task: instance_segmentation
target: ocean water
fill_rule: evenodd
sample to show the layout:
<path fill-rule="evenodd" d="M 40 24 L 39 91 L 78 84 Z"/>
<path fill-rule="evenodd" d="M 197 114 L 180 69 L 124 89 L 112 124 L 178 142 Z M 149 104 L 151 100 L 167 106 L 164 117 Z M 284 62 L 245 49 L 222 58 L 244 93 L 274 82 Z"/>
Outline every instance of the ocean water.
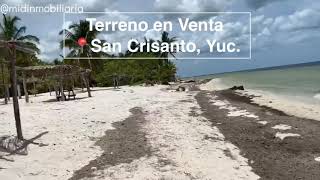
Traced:
<path fill-rule="evenodd" d="M 243 85 L 249 89 L 267 91 L 274 94 L 291 98 L 297 100 L 320 105 L 320 65 L 313 65 L 311 66 L 304 66 L 284 68 L 279 69 L 265 70 L 252 71 L 242 72 L 228 73 L 217 75 L 203 76 L 200 78 L 219 78 L 225 86 L 231 87 L 235 85 Z"/>

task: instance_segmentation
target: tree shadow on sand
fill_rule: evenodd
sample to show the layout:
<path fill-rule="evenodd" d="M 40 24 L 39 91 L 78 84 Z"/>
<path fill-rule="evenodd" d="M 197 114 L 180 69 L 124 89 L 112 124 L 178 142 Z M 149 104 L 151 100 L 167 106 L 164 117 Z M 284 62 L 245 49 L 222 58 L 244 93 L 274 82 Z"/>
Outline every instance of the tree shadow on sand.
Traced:
<path fill-rule="evenodd" d="M 28 155 L 26 154 L 21 154 L 20 152 L 26 149 L 27 149 L 28 145 L 31 144 L 38 145 L 39 147 L 48 146 L 48 144 L 38 143 L 34 141 L 38 139 L 48 133 L 50 132 L 46 131 L 45 131 L 30 139 L 26 139 L 22 140 L 22 144 L 18 147 L 13 148 L 15 149 L 8 148 L 1 146 L 0 147 L 0 152 L 8 153 L 8 154 L 0 156 L 0 160 L 4 160 L 8 161 L 13 162 L 13 160 L 6 158 L 12 155 L 17 155 L 15 154 L 24 155 Z M 11 136 L 3 136 L 2 140 L 4 140 Z M 1 145 L 5 144 L 1 142 L 0 142 Z"/>

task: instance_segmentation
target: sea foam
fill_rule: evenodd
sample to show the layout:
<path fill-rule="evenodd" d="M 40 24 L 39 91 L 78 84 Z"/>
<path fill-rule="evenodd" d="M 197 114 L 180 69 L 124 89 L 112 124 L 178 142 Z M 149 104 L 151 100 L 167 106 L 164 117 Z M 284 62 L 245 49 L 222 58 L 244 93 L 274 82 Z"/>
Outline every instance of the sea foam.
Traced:
<path fill-rule="evenodd" d="M 320 93 L 317 93 L 314 97 L 315 99 L 320 100 Z"/>

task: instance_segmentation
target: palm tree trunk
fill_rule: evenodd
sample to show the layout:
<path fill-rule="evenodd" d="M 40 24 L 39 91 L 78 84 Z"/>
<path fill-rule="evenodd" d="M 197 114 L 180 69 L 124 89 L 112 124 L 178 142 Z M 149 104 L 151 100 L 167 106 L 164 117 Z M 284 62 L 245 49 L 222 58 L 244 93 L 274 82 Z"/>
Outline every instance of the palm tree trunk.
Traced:
<path fill-rule="evenodd" d="M 89 69 L 92 70 L 92 66 L 91 59 L 88 60 L 89 65 Z"/>
<path fill-rule="evenodd" d="M 13 103 L 15 120 L 17 133 L 17 136 L 19 140 L 23 140 L 22 130 L 21 125 L 20 112 L 19 107 L 19 103 L 17 95 L 17 85 L 16 66 L 16 49 L 15 44 L 11 44 L 12 46 L 11 48 L 10 46 L 11 56 L 12 58 L 10 62 L 11 68 L 11 86 Z"/>

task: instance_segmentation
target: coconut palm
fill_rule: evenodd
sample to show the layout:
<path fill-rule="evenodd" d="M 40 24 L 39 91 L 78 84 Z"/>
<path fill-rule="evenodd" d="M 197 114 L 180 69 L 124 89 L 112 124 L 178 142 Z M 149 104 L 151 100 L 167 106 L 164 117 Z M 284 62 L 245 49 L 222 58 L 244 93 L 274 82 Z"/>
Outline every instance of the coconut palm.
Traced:
<path fill-rule="evenodd" d="M 81 38 L 85 38 L 87 42 L 91 42 L 92 40 L 96 39 L 99 33 L 99 31 L 95 30 L 95 28 L 94 27 L 92 31 L 89 30 L 90 25 L 88 21 L 82 20 L 78 23 L 71 24 L 68 29 L 65 29 L 59 32 L 60 35 L 64 34 L 66 36 L 65 37 L 64 41 L 61 41 L 60 44 L 61 49 L 65 47 L 69 48 L 70 52 L 68 53 L 67 57 L 79 58 L 84 57 L 88 58 L 88 62 L 90 69 L 92 69 L 91 58 L 95 57 L 99 57 L 106 54 L 100 53 L 95 53 L 91 51 L 91 44 L 86 44 L 86 45 L 82 47 L 78 44 L 78 40 Z M 80 61 L 78 58 L 77 62 L 80 67 Z"/>
<path fill-rule="evenodd" d="M 175 37 L 169 37 L 169 33 L 165 31 L 163 31 L 161 35 L 161 38 L 160 43 L 168 43 L 169 45 L 177 41 L 177 38 Z M 174 52 L 175 54 L 176 52 L 177 51 L 174 51 L 170 52 L 160 52 L 160 55 L 159 56 L 163 59 L 164 59 L 167 64 L 169 60 L 168 61 L 169 55 L 170 55 L 174 57 L 175 58 Z"/>
<path fill-rule="evenodd" d="M 10 77 L 11 82 L 13 101 L 15 119 L 18 139 L 23 140 L 21 125 L 19 106 L 17 95 L 17 85 L 16 68 L 16 64 L 17 52 L 16 51 L 24 53 L 33 54 L 39 52 L 36 44 L 40 41 L 37 37 L 30 35 L 24 35 L 26 28 L 25 26 L 18 26 L 18 22 L 22 19 L 16 16 L 9 16 L 3 15 L 2 23 L 0 23 L 0 46 L 2 50 L 5 50 L 6 54 L 5 56 L 8 62 L 10 62 L 10 71 L 11 79 Z"/>
<path fill-rule="evenodd" d="M 35 36 L 31 35 L 24 35 L 24 34 L 26 30 L 26 26 L 19 26 L 17 25 L 20 20 L 21 20 L 19 17 L 15 16 L 9 16 L 3 15 L 3 18 L 1 23 L 0 24 L 0 38 L 1 42 L 9 42 L 13 43 L 14 42 L 18 51 L 17 54 L 17 65 L 20 66 L 24 66 L 34 64 L 33 62 L 35 58 L 34 54 L 39 52 L 40 51 L 37 46 L 37 43 L 39 43 L 39 39 Z M 7 55 L 7 49 L 2 47 L 0 51 L 1 52 L 0 56 L 5 59 Z M 32 52 L 31 54 L 29 53 Z"/>
<path fill-rule="evenodd" d="M 26 52 L 26 49 L 29 52 L 34 52 L 39 53 L 39 49 L 37 47 L 37 43 L 39 43 L 39 39 L 35 36 L 31 35 L 23 35 L 26 31 L 26 26 L 18 26 L 18 22 L 22 19 L 16 16 L 7 16 L 3 14 L 2 24 L 1 22 L 0 25 L 1 34 L 0 32 L 0 38 L 2 42 L 10 42 L 15 44 L 18 51 L 21 50 L 21 52 Z"/>

